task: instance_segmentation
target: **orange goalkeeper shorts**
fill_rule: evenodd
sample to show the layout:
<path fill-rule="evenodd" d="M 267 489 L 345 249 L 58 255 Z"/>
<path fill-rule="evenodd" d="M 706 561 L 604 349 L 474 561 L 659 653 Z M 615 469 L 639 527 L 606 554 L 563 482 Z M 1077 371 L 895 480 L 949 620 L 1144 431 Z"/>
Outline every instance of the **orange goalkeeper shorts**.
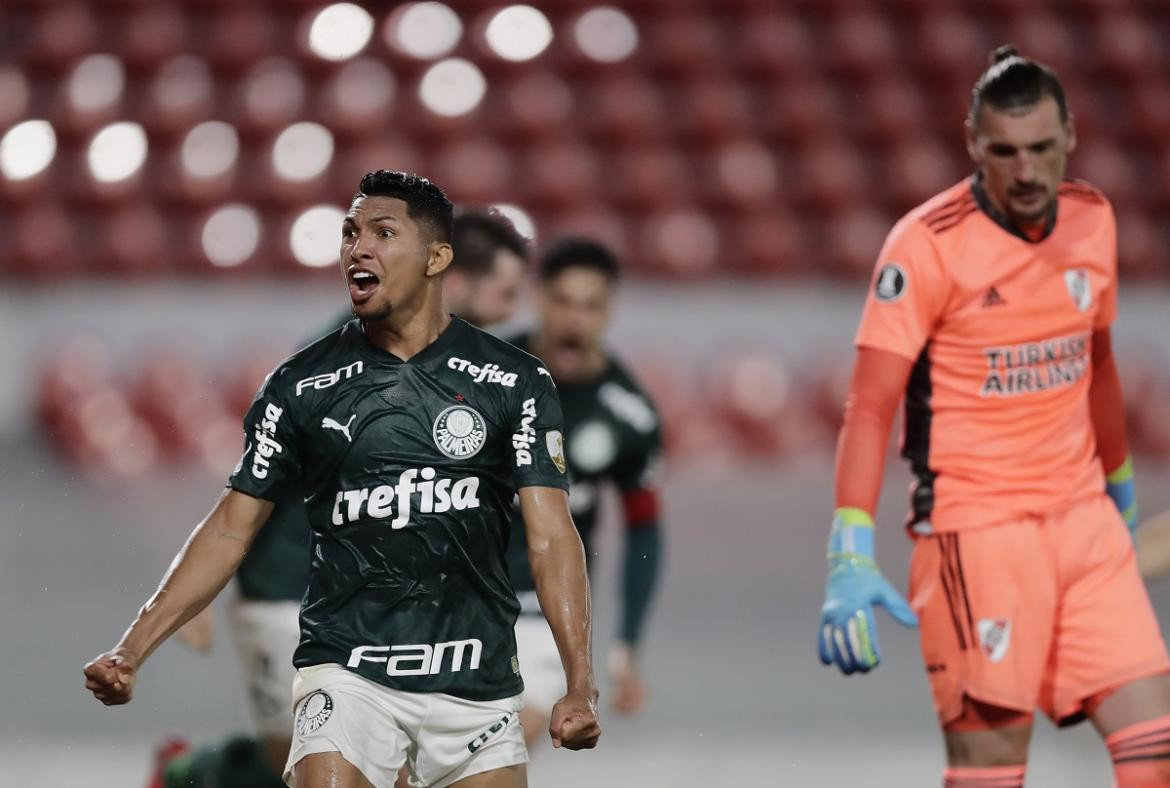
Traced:
<path fill-rule="evenodd" d="M 1027 712 L 1038 708 L 1060 724 L 1079 720 L 1085 701 L 1098 694 L 1170 669 L 1170 660 L 1137 565 L 1129 532 L 1111 500 L 1102 494 L 1050 515 L 1025 517 L 980 528 L 916 536 L 911 564 L 910 601 L 919 617 L 921 649 L 940 721 L 944 726 L 961 716 L 965 696 L 990 705 Z"/>

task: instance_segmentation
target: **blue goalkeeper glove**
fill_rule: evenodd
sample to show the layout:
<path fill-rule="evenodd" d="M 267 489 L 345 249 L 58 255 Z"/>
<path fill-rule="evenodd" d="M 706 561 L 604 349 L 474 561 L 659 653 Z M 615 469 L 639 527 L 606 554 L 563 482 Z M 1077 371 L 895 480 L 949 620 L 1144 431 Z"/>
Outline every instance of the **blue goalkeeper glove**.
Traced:
<path fill-rule="evenodd" d="M 1138 524 L 1138 513 L 1132 459 L 1128 456 L 1121 466 L 1106 475 L 1106 493 L 1111 498 L 1124 519 L 1132 538 L 1136 535 Z"/>
<path fill-rule="evenodd" d="M 874 611 L 875 604 L 884 607 L 895 620 L 908 627 L 916 627 L 918 623 L 916 616 L 905 600 L 882 575 L 874 559 L 873 519 L 861 509 L 842 507 L 835 512 L 828 548 L 829 573 L 826 586 L 826 597 L 821 613 L 819 645 L 819 658 L 826 666 L 835 663 L 843 673 L 867 672 L 880 663 L 880 651 L 877 640 Z"/>

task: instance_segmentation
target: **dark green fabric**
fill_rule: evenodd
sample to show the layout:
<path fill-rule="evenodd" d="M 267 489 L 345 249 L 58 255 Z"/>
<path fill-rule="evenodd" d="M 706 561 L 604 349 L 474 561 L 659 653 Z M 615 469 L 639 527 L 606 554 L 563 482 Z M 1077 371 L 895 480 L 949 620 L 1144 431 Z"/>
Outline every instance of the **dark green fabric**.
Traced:
<path fill-rule="evenodd" d="M 661 530 L 657 522 L 627 531 L 621 590 L 622 606 L 618 636 L 620 640 L 633 646 L 639 642 L 657 583 L 661 566 Z"/>
<path fill-rule="evenodd" d="M 261 746 L 254 738 L 240 736 L 226 740 L 223 744 L 206 746 L 193 753 L 172 760 L 164 770 L 166 788 L 283 788 L 284 784 L 281 775 L 274 774 L 265 763 Z"/>
<path fill-rule="evenodd" d="M 368 343 L 357 320 L 295 354 L 272 373 L 245 419 L 246 452 L 229 485 L 246 494 L 278 502 L 297 494 L 303 498 L 312 532 L 308 588 L 301 612 L 301 640 L 293 661 L 297 667 L 337 662 L 372 680 L 405 691 L 446 693 L 472 700 L 493 700 L 521 692 L 513 629 L 519 606 L 508 578 L 504 555 L 516 489 L 526 486 L 569 487 L 566 475 L 559 469 L 561 413 L 556 391 L 537 359 L 455 317 L 437 340 L 406 363 Z"/>

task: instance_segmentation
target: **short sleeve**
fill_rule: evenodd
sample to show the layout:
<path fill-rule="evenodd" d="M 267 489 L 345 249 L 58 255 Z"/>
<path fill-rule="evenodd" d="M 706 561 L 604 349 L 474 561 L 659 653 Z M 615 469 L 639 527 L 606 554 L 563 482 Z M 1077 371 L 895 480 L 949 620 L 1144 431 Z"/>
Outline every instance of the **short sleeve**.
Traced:
<path fill-rule="evenodd" d="M 254 497 L 275 501 L 285 498 L 299 487 L 300 475 L 300 460 L 295 428 L 286 402 L 276 390 L 270 376 L 251 405 L 244 421 L 245 450 L 227 485 Z"/>
<path fill-rule="evenodd" d="M 1117 315 L 1117 279 L 1118 259 L 1116 225 L 1113 213 L 1110 209 L 1107 213 L 1107 222 L 1103 231 L 1102 248 L 1102 253 L 1106 260 L 1106 266 L 1108 279 L 1100 295 L 1099 305 L 1094 322 L 1094 329 L 1108 328 L 1114 321 Z"/>
<path fill-rule="evenodd" d="M 881 250 L 855 340 L 855 345 L 891 352 L 912 360 L 919 356 L 943 311 L 948 286 L 942 262 L 928 229 L 917 220 L 907 218 L 894 227 Z"/>
<path fill-rule="evenodd" d="M 567 467 L 562 429 L 562 412 L 560 402 L 550 375 L 540 366 L 529 376 L 514 402 L 510 421 L 512 425 L 511 456 L 515 488 L 539 486 L 552 487 L 568 490 L 569 484 L 566 474 Z"/>
<path fill-rule="evenodd" d="M 656 490 L 660 487 L 663 468 L 663 451 L 661 425 L 655 412 L 654 419 L 645 426 L 650 428 L 640 431 L 635 427 L 633 436 L 623 448 L 610 474 L 613 483 L 623 492 L 629 492 L 635 490 Z"/>

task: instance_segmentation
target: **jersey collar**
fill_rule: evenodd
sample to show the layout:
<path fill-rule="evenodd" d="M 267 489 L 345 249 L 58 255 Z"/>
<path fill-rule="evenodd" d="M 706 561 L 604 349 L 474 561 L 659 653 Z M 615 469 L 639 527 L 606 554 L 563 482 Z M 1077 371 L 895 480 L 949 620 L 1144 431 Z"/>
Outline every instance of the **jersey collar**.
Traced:
<path fill-rule="evenodd" d="M 985 190 L 982 180 L 982 173 L 977 171 L 969 180 L 971 193 L 980 209 L 1003 230 L 1028 243 L 1038 243 L 1046 240 L 1055 228 L 1058 208 L 1058 201 L 1054 203 L 1041 235 L 1034 240 L 1016 226 L 995 208 Z"/>
<path fill-rule="evenodd" d="M 446 351 L 469 328 L 469 324 L 457 316 L 450 315 L 451 319 L 449 323 L 432 343 L 421 350 L 407 361 L 370 343 L 362 330 L 359 319 L 355 318 L 347 324 L 346 329 L 351 338 L 351 342 L 358 348 L 359 352 L 374 360 L 396 364 L 408 364 L 415 365 L 422 364 Z"/>

